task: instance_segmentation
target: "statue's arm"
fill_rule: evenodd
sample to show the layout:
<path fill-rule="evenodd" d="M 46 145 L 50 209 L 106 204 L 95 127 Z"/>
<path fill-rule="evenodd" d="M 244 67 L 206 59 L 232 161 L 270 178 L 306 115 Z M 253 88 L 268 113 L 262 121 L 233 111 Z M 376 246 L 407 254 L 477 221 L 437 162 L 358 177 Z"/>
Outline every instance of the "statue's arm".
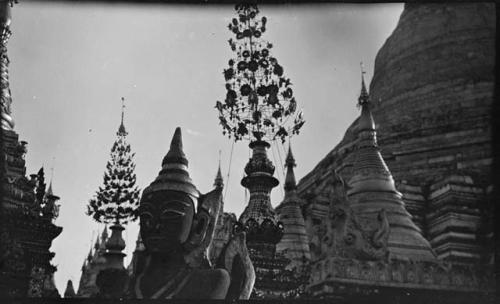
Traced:
<path fill-rule="evenodd" d="M 246 246 L 246 236 L 244 232 L 241 232 L 234 235 L 230 240 L 224 249 L 216 266 L 227 270 L 230 274 L 231 282 L 225 299 L 228 300 L 245 299 L 249 299 L 252 292 L 255 281 L 255 271 Z"/>

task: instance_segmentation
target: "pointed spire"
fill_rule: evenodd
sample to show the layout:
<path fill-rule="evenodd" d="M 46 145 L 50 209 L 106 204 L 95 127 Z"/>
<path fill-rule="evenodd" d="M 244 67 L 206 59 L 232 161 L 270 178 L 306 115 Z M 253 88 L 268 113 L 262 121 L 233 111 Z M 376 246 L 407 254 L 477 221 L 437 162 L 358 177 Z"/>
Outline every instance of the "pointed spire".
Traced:
<path fill-rule="evenodd" d="M 360 116 L 358 120 L 357 128 L 358 138 L 356 158 L 353 168 L 353 175 L 349 183 L 350 188 L 347 194 L 350 195 L 354 193 L 366 191 L 374 187 L 382 191 L 387 191 L 395 193 L 399 193 L 396 189 L 392 176 L 386 164 L 381 155 L 377 142 L 375 124 L 370 107 L 369 96 L 364 81 L 364 72 L 362 69 L 362 76 L 361 93 L 358 105 L 362 107 Z M 377 180 L 377 183 L 373 183 L 372 180 Z"/>
<path fill-rule="evenodd" d="M 361 64 L 361 91 L 360 95 L 358 99 L 358 106 L 361 106 L 361 113 L 360 117 L 358 121 L 357 128 L 358 132 L 365 130 L 375 131 L 375 125 L 373 117 L 371 111 L 371 104 L 370 99 L 365 83 L 364 78 L 364 74 L 366 73 L 363 69 L 362 62 Z"/>
<path fill-rule="evenodd" d="M 284 188 L 286 192 L 289 192 L 296 189 L 297 188 L 295 175 L 293 169 L 296 165 L 296 164 L 292 151 L 291 147 L 291 143 L 289 143 L 289 147 L 287 155 L 285 164 L 287 168 L 287 172 L 286 174 Z"/>
<path fill-rule="evenodd" d="M 221 171 L 221 152 L 219 149 L 219 160 L 218 169 L 214 182 L 214 187 L 219 188 L 223 188 L 224 186 L 224 182 Z"/>
<path fill-rule="evenodd" d="M 76 297 L 76 294 L 73 285 L 72 280 L 69 280 L 68 279 L 67 284 L 64 294 L 64 298 L 72 298 Z"/>
<path fill-rule="evenodd" d="M 97 251 L 100 247 L 100 239 L 98 236 L 95 241 L 94 246 L 95 251 Z M 92 253 L 92 250 L 91 251 Z"/>
<path fill-rule="evenodd" d="M 362 106 L 365 104 L 369 103 L 370 100 L 369 95 L 367 91 L 364 78 L 364 74 L 366 73 L 363 68 L 363 64 L 362 62 L 360 63 L 361 69 L 361 91 L 360 95 L 358 99 L 358 105 Z"/>
<path fill-rule="evenodd" d="M 374 120 L 370 108 L 369 96 L 362 77 L 361 95 L 359 99 L 359 104 L 362 108 L 357 127 L 357 141 L 351 178 L 348 183 L 347 195 L 349 203 L 356 215 L 378 222 L 386 214 L 390 227 L 388 239 L 388 247 L 391 257 L 398 259 L 418 259 L 431 260 L 435 258 L 429 243 L 423 237 L 420 230 L 413 222 L 410 215 L 406 209 L 401 193 L 397 191 L 392 175 L 383 158 L 378 147 Z"/>
<path fill-rule="evenodd" d="M 92 241 L 94 237 L 95 231 L 92 232 L 92 237 L 91 239 L 89 251 L 87 256 L 82 266 L 82 272 L 83 270 L 83 269 L 86 265 L 88 261 L 89 263 L 92 259 L 92 251 L 93 247 L 96 248 L 94 244 L 93 246 L 93 241 Z"/>
<path fill-rule="evenodd" d="M 301 267 L 304 263 L 303 259 L 308 260 L 311 258 L 308 238 L 306 231 L 304 219 L 301 210 L 302 200 L 298 197 L 296 189 L 297 189 L 296 180 L 293 168 L 297 166 L 291 148 L 291 143 L 290 141 L 285 163 L 287 170 L 284 184 L 285 194 L 283 202 L 276 208 L 280 220 L 283 224 L 284 230 L 283 237 L 276 247 L 278 252 L 284 252 L 284 255 L 292 261 L 287 265 L 287 269 L 291 269 L 295 267 Z"/>
<path fill-rule="evenodd" d="M 87 257 L 87 261 L 91 261 L 92 257 L 92 246 L 91 246 L 88 253 Z M 85 265 L 85 262 L 84 263 Z"/>
<path fill-rule="evenodd" d="M 121 119 L 121 123 L 119 127 L 119 129 L 117 133 L 118 136 L 126 136 L 128 134 L 124 126 L 124 111 L 125 107 L 124 100 L 125 102 L 124 97 L 121 97 L 122 105 Z"/>
<path fill-rule="evenodd" d="M 101 235 L 101 238 L 103 243 L 107 240 L 108 236 L 108 234 L 107 225 L 105 225 L 104 229 Z"/>
<path fill-rule="evenodd" d="M 170 190 L 183 192 L 190 195 L 195 198 L 199 198 L 199 193 L 192 181 L 189 175 L 188 168 L 188 161 L 183 151 L 182 137 L 181 130 L 178 126 L 176 129 L 170 145 L 170 149 L 162 161 L 162 168 L 158 176 L 148 187 L 144 189 L 142 196 L 145 197 L 146 194 L 157 191 Z"/>
<path fill-rule="evenodd" d="M 53 195 L 52 184 L 52 180 L 51 178 L 49 185 L 48 190 L 47 188 L 46 194 L 47 196 L 52 195 Z"/>
<path fill-rule="evenodd" d="M 46 192 L 46 196 L 53 195 L 52 184 L 54 172 L 54 167 L 52 164 L 51 171 L 51 175 L 49 184 L 48 188 Z"/>

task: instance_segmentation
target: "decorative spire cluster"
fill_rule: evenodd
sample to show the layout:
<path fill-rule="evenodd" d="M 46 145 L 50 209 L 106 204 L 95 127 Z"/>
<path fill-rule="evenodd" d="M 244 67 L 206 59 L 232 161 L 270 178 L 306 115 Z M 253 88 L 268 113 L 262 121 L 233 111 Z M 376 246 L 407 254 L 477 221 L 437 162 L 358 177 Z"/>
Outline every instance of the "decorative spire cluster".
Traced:
<path fill-rule="evenodd" d="M 223 129 L 223 133 L 236 141 L 244 139 L 272 141 L 276 139 L 284 140 L 294 134 L 298 134 L 300 129 L 305 122 L 301 111 L 297 111 L 297 103 L 293 95 L 290 79 L 284 76 L 284 70 L 276 58 L 271 55 L 272 44 L 262 39 L 262 34 L 266 31 L 267 17 L 257 18 L 259 11 L 256 5 L 248 4 L 238 4 L 235 8 L 239 18 L 234 18 L 227 28 L 235 34 L 235 39 L 229 39 L 229 45 L 236 54 L 235 58 L 230 59 L 228 63 L 229 67 L 223 71 L 227 92 L 224 102 L 216 101 L 216 107 L 219 113 L 219 119 Z"/>

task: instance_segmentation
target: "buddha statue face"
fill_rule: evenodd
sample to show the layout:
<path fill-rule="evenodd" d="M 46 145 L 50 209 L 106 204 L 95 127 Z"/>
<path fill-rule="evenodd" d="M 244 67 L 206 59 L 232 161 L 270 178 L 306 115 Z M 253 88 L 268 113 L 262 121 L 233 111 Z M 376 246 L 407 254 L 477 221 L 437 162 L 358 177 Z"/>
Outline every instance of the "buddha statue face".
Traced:
<path fill-rule="evenodd" d="M 194 199 L 187 194 L 175 191 L 160 191 L 148 194 L 141 200 L 140 213 L 140 232 L 146 249 L 151 252 L 169 252 L 178 248 L 185 243 L 189 236 L 193 222 L 194 214 Z"/>

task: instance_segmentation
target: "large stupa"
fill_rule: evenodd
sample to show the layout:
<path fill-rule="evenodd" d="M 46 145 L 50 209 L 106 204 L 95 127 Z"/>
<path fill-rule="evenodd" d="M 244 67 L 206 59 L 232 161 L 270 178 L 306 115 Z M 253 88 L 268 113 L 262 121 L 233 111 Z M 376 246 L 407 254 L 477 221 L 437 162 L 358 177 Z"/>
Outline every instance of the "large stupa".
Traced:
<path fill-rule="evenodd" d="M 396 187 L 402 194 L 406 207 L 414 222 L 430 243 L 439 258 L 468 263 L 491 260 L 491 220 L 488 216 L 491 212 L 491 167 L 492 161 L 491 114 L 494 86 L 495 38 L 495 22 L 494 5 L 485 3 L 425 4 L 406 4 L 396 28 L 376 56 L 374 73 L 370 86 L 373 117 L 376 123 L 378 145 L 382 155 L 393 176 Z M 310 198 L 310 209 L 319 210 L 324 207 L 318 194 L 334 180 L 333 172 L 337 171 L 346 182 L 351 179 L 356 160 L 354 150 L 358 141 L 357 132 L 361 120 L 357 118 L 347 130 L 341 142 L 309 173 L 298 183 L 298 191 L 301 196 Z M 319 217 L 326 216 L 324 212 L 318 213 Z"/>
<path fill-rule="evenodd" d="M 298 194 L 307 201 L 303 207 L 312 260 L 311 282 L 308 289 L 311 295 L 318 298 L 382 294 L 405 298 L 410 295 L 426 301 L 436 300 L 457 303 L 483 302 L 493 290 L 494 279 L 491 271 L 494 261 L 492 213 L 492 169 L 491 110 L 493 105 L 495 49 L 495 5 L 486 3 L 424 4 L 406 4 L 397 26 L 376 56 L 374 75 L 370 87 L 370 108 L 362 105 L 363 90 L 360 98 L 361 114 L 348 128 L 342 141 L 298 183 Z"/>

